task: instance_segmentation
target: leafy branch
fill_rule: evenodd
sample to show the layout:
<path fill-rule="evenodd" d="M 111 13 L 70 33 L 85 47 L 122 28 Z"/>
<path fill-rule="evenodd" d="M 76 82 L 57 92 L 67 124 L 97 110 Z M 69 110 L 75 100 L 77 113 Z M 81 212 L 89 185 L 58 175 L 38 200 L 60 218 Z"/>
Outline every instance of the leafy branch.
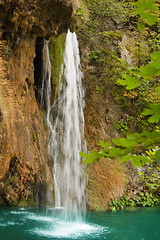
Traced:
<path fill-rule="evenodd" d="M 160 150 L 157 150 L 154 156 L 154 157 L 149 156 L 145 155 L 136 155 L 136 152 L 140 152 L 139 153 L 143 152 L 148 149 L 152 149 L 154 146 L 160 142 L 160 134 L 159 130 L 156 130 L 152 132 L 145 131 L 141 133 L 137 133 L 129 134 L 126 138 L 122 138 L 112 139 L 112 144 L 114 144 L 115 145 L 111 147 L 110 143 L 108 142 L 99 141 L 98 145 L 103 148 L 101 148 L 98 152 L 93 151 L 89 154 L 81 152 L 80 153 L 81 157 L 85 157 L 84 163 L 88 163 L 97 162 L 102 157 L 108 157 L 112 159 L 116 158 L 118 157 L 121 162 L 125 162 L 130 160 L 133 165 L 139 167 L 140 167 L 144 164 L 149 164 L 153 162 L 154 159 L 157 163 L 160 163 Z M 132 153 L 133 155 L 130 154 Z"/>
<path fill-rule="evenodd" d="M 154 156 L 143 154 L 147 149 L 151 149 L 158 145 L 160 141 L 160 132 L 158 128 L 152 132 L 146 131 L 140 133 L 136 133 L 130 134 L 125 138 L 112 139 L 112 143 L 107 142 L 99 141 L 98 145 L 102 148 L 97 152 L 93 151 L 89 154 L 81 152 L 80 155 L 85 158 L 84 162 L 87 163 L 97 162 L 101 157 L 110 158 L 119 158 L 120 161 L 125 162 L 130 160 L 133 165 L 140 167 L 144 164 L 149 164 L 155 161 L 160 165 L 160 151 L 158 148 L 155 152 Z M 127 90 L 135 89 L 140 86 L 141 82 L 146 79 L 151 80 L 160 76 L 160 51 L 156 51 L 151 54 L 151 61 L 147 64 L 138 68 L 128 69 L 130 74 L 130 75 L 125 74 L 122 79 L 118 79 L 117 82 L 120 86 L 125 86 Z M 139 0 L 136 4 L 135 2 L 136 9 L 134 13 L 137 15 L 140 15 L 140 20 L 141 18 L 143 24 L 147 24 L 151 26 L 159 21 L 155 13 L 159 10 L 154 0 Z M 152 123 L 158 123 L 160 119 L 160 104 L 149 104 L 149 107 L 142 112 L 143 116 L 149 116 L 148 122 Z M 158 87 L 157 90 L 160 95 L 160 87 Z"/>
<path fill-rule="evenodd" d="M 155 23 L 159 21 L 156 14 L 158 11 L 158 7 L 154 0 L 141 0 L 133 4 L 136 6 L 136 10 L 134 12 L 135 15 L 139 15 L 140 17 L 141 22 L 140 23 L 138 26 L 139 29 L 142 30 L 145 28 L 145 24 L 148 24 L 150 26 L 154 25 Z"/>

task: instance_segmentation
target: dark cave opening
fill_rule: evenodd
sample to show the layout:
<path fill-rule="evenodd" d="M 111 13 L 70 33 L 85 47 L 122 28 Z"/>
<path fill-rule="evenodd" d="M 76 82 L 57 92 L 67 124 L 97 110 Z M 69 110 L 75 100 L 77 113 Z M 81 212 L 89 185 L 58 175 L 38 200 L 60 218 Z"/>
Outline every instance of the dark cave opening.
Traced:
<path fill-rule="evenodd" d="M 35 47 L 35 51 L 36 55 L 33 61 L 34 65 L 34 83 L 35 95 L 37 100 L 40 105 L 41 103 L 41 93 L 43 77 L 43 52 L 44 42 L 44 38 L 42 37 L 37 37 L 36 40 Z"/>

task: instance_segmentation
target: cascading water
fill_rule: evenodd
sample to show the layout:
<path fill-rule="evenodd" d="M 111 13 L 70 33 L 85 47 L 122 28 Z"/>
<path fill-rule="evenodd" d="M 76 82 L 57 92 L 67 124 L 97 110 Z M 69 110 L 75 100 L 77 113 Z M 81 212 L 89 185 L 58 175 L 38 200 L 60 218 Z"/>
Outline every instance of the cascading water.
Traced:
<path fill-rule="evenodd" d="M 76 34 L 68 31 L 66 39 L 66 43 L 64 57 L 64 78 L 60 88 L 58 98 L 53 105 L 48 111 L 47 120 L 51 131 L 51 135 L 49 145 L 49 152 L 54 161 L 54 170 L 55 192 L 55 208 L 62 208 L 63 219 L 69 220 L 80 221 L 85 213 L 85 182 L 83 174 L 83 169 L 81 165 L 81 160 L 79 153 L 85 145 L 84 143 L 84 117 L 83 112 L 84 102 L 83 97 L 84 97 L 81 79 L 82 77 L 82 73 L 80 69 L 80 61 L 78 44 Z M 63 66 L 60 78 L 60 82 L 63 74 Z"/>

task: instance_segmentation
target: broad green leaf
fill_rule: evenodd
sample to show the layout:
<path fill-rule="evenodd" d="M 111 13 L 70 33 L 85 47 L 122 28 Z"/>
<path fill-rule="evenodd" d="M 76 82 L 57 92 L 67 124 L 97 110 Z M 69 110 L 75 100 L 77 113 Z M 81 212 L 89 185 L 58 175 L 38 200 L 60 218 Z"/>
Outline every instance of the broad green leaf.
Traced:
<path fill-rule="evenodd" d="M 158 10 L 158 8 L 155 4 L 155 0 L 148 0 L 148 2 L 147 2 L 149 10 L 156 11 Z"/>
<path fill-rule="evenodd" d="M 141 113 L 146 116 L 152 115 L 153 116 L 149 117 L 148 121 L 151 123 L 158 123 L 160 119 L 160 105 L 158 104 L 149 104 L 149 108 L 146 109 Z"/>
<path fill-rule="evenodd" d="M 80 156 L 86 158 L 90 156 L 89 154 L 83 152 L 79 152 Z"/>
<path fill-rule="evenodd" d="M 142 165 L 141 161 L 137 158 L 131 158 L 131 161 L 132 165 L 136 166 L 137 167 L 141 167 Z M 132 155 L 132 157 L 133 157 L 133 156 Z"/>
<path fill-rule="evenodd" d="M 109 157 L 113 159 L 117 157 L 120 157 L 125 155 L 132 151 L 133 148 L 123 148 L 125 149 L 117 147 L 113 147 L 109 149 L 107 155 Z"/>
<path fill-rule="evenodd" d="M 156 113 L 154 114 L 150 117 L 148 118 L 148 122 L 153 123 L 158 123 L 160 119 L 160 115 Z"/>
<path fill-rule="evenodd" d="M 137 8 L 135 12 L 135 14 L 141 14 L 142 10 L 145 10 L 147 7 L 147 1 L 146 0 L 142 0 L 140 1 L 139 1 L 135 3 L 133 3 Z"/>
<path fill-rule="evenodd" d="M 98 159 L 94 159 L 96 158 L 88 157 L 90 158 L 85 158 L 87 159 L 83 160 L 83 163 L 89 163 L 98 162 L 100 160 Z"/>
<path fill-rule="evenodd" d="M 131 160 L 131 162 L 134 166 L 139 167 L 140 167 L 144 164 L 149 163 L 151 163 L 150 157 L 149 159 L 147 156 L 135 155 L 127 155 L 120 158 L 121 163 L 122 162 L 126 162 L 125 161 Z"/>
<path fill-rule="evenodd" d="M 142 143 L 144 143 L 144 145 L 148 148 L 153 147 L 153 145 L 156 145 L 154 144 L 159 143 L 160 139 L 160 134 L 156 131 L 151 132 L 145 131 L 144 132 L 143 131 L 141 135 L 142 137 Z"/>
<path fill-rule="evenodd" d="M 149 0 L 148 3 L 149 10 L 153 10 L 151 11 L 155 12 L 159 10 L 157 4 L 156 6 L 155 0 Z"/>
<path fill-rule="evenodd" d="M 106 157 L 108 157 L 108 151 L 110 150 L 106 150 L 106 147 L 105 149 L 101 149 L 99 152 L 100 155 L 101 153 L 101 156 Z"/>
<path fill-rule="evenodd" d="M 153 63 L 150 63 L 145 66 L 141 67 L 140 68 L 140 69 L 142 77 L 148 76 L 147 77 L 151 76 L 151 77 L 156 75 L 157 70 L 155 68 L 153 65 Z"/>
<path fill-rule="evenodd" d="M 158 51 L 154 51 L 151 55 L 152 60 L 155 60 L 160 59 L 160 52 Z"/>
<path fill-rule="evenodd" d="M 159 10 L 157 5 L 156 5 L 154 0 L 143 0 L 139 1 L 133 4 L 136 6 L 136 10 L 134 12 L 135 15 L 140 15 L 140 17 L 141 19 L 146 21 L 148 25 L 152 26 L 154 24 L 159 21 L 156 15 L 155 16 L 156 11 L 158 14 L 158 10 Z"/>
<path fill-rule="evenodd" d="M 141 132 L 143 133 L 139 133 L 129 134 L 127 137 L 127 139 L 133 139 L 138 142 L 138 143 L 137 147 L 140 143 L 141 144 L 146 147 L 149 148 L 153 147 L 154 145 L 159 143 L 160 141 L 160 133 L 156 130 L 152 132 L 146 131 Z"/>
<path fill-rule="evenodd" d="M 123 86 L 126 86 L 126 89 L 129 90 L 134 89 L 140 85 L 138 77 L 130 77 L 129 75 L 125 74 L 124 76 L 123 74 L 123 78 L 126 80 L 120 79 L 118 79 L 117 82 L 118 83 Z"/>
<path fill-rule="evenodd" d="M 106 148 L 110 147 L 110 143 L 108 142 L 106 142 L 99 140 L 99 143 L 97 143 L 98 146 L 102 146 L 102 147 Z"/>
<path fill-rule="evenodd" d="M 136 14 L 140 14 L 145 10 L 153 11 L 157 11 L 158 9 L 158 8 L 155 4 L 155 0 L 141 0 L 143 1 L 139 1 L 135 3 L 133 3 L 137 8 L 134 13 Z"/>
<path fill-rule="evenodd" d="M 155 145 L 154 146 L 157 144 L 159 144 L 160 140 L 160 132 L 156 131 L 152 131 L 154 132 L 149 133 L 151 134 L 147 133 L 149 134 L 147 135 L 145 144 L 147 147 Z"/>
<path fill-rule="evenodd" d="M 151 163 L 151 161 L 149 157 L 140 155 L 133 155 L 131 158 L 131 163 L 136 166 L 139 167 L 140 167 L 144 164 L 149 163 Z"/>
<path fill-rule="evenodd" d="M 141 14 L 141 18 L 146 20 L 149 26 L 150 25 L 151 26 L 157 22 L 158 20 L 157 16 L 145 11 L 142 13 Z"/>
<path fill-rule="evenodd" d="M 160 95 L 160 86 L 156 88 L 156 89 Z"/>
<path fill-rule="evenodd" d="M 141 133 L 137 133 L 129 134 L 127 137 L 127 139 L 133 139 L 139 143 L 146 142 L 147 137 L 148 138 L 147 134 L 149 133 L 150 135 L 150 132 L 145 131 Z"/>
<path fill-rule="evenodd" d="M 160 75 L 160 58 L 156 60 L 153 64 L 153 66 L 156 70 L 156 75 Z"/>
<path fill-rule="evenodd" d="M 143 163 L 141 164 L 151 164 L 152 162 L 152 160 L 147 156 L 139 156 L 139 160 Z"/>
<path fill-rule="evenodd" d="M 155 156 L 154 154 L 153 158 L 160 166 L 160 150 L 159 150 L 157 152 L 156 150 Z"/>
<path fill-rule="evenodd" d="M 131 160 L 131 155 L 124 155 L 126 156 L 122 156 L 119 160 L 121 162 L 125 162 Z"/>
<path fill-rule="evenodd" d="M 138 29 L 143 31 L 145 28 L 145 24 L 142 22 L 138 24 Z"/>
<path fill-rule="evenodd" d="M 134 139 L 120 138 L 116 138 L 118 139 L 112 139 L 112 140 L 115 145 L 120 147 L 120 146 L 128 148 L 128 147 L 132 147 L 136 146 L 138 142 Z"/>
<path fill-rule="evenodd" d="M 82 152 L 79 153 L 81 157 L 84 157 L 86 159 L 82 161 L 84 162 L 82 163 L 91 163 L 99 161 L 99 158 L 102 156 L 100 154 L 93 151 L 89 154 Z"/>
<path fill-rule="evenodd" d="M 141 139 L 141 134 L 139 133 L 133 133 L 131 134 L 130 134 L 126 137 L 129 139 L 134 139 L 138 141 L 139 141 L 140 137 Z"/>
<path fill-rule="evenodd" d="M 151 57 L 153 62 L 151 62 L 144 66 L 139 68 L 139 72 L 140 70 L 139 75 L 140 75 L 145 78 L 145 77 L 149 78 L 149 76 L 152 80 L 152 77 L 157 75 L 158 77 L 160 74 L 160 53 L 156 51 L 151 55 Z"/>
<path fill-rule="evenodd" d="M 138 172 L 139 176 L 144 176 L 144 173 L 140 172 L 139 173 Z"/>

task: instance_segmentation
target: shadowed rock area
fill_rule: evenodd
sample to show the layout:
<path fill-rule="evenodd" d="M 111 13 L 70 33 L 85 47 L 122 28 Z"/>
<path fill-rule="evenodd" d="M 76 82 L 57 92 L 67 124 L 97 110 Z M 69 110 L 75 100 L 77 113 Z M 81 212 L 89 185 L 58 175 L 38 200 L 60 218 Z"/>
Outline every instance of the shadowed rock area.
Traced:
<path fill-rule="evenodd" d="M 1 32 L 3 38 L 15 39 L 20 42 L 20 38 L 32 37 L 39 36 L 47 37 L 55 35 L 62 33 L 68 29 L 69 23 L 70 18 L 72 13 L 72 6 L 71 1 L 63 0 L 43 0 L 45 1 L 37 0 L 33 1 L 31 0 L 23 1 L 25 0 L 19 1 L 8 0 L 4 1 L 2 0 L 0 3 L 0 21 L 2 29 L 2 34 Z"/>

